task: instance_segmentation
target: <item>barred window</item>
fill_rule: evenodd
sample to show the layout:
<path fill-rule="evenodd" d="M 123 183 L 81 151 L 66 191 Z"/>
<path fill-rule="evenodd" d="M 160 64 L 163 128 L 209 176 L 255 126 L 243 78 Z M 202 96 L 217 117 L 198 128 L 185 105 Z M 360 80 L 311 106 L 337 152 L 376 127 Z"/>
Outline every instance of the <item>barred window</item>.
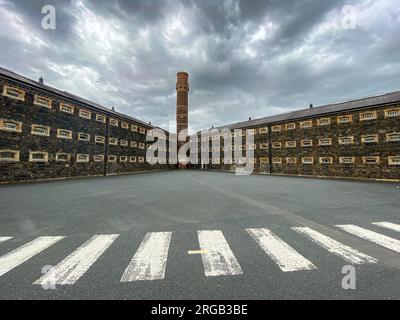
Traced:
<path fill-rule="evenodd" d="M 296 164 L 297 162 L 297 158 L 295 157 L 287 157 L 286 159 L 286 163 L 289 164 Z"/>
<path fill-rule="evenodd" d="M 132 148 L 137 148 L 138 145 L 136 141 L 132 141 L 131 140 L 130 145 Z"/>
<path fill-rule="evenodd" d="M 121 122 L 121 128 L 125 129 L 129 129 L 129 124 L 125 122 Z"/>
<path fill-rule="evenodd" d="M 66 139 L 72 139 L 72 132 L 71 130 L 61 129 L 57 129 L 57 138 Z"/>
<path fill-rule="evenodd" d="M 331 124 L 331 119 L 329 118 L 321 118 L 319 119 L 318 120 L 318 126 L 326 126 Z"/>
<path fill-rule="evenodd" d="M 89 161 L 89 155 L 87 154 L 77 154 L 76 162 L 79 163 L 88 163 Z"/>
<path fill-rule="evenodd" d="M 306 164 L 308 165 L 313 164 L 313 157 L 302 157 L 302 164 Z"/>
<path fill-rule="evenodd" d="M 112 145 L 118 145 L 118 140 L 119 139 L 110 137 L 109 140 L 109 144 Z"/>
<path fill-rule="evenodd" d="M 126 156 L 120 156 L 120 162 L 124 163 L 127 162 L 128 157 Z"/>
<path fill-rule="evenodd" d="M 130 156 L 130 162 L 132 163 L 136 163 L 137 161 L 137 160 L 136 156 Z"/>
<path fill-rule="evenodd" d="M 294 123 L 289 123 L 287 124 L 286 125 L 286 130 L 292 130 L 296 129 L 296 124 Z"/>
<path fill-rule="evenodd" d="M 330 138 L 320 138 L 319 141 L 319 145 L 322 146 L 332 145 L 332 139 Z"/>
<path fill-rule="evenodd" d="M 108 162 L 115 163 L 117 161 L 117 157 L 114 155 L 109 155 L 108 158 Z"/>
<path fill-rule="evenodd" d="M 274 157 L 272 160 L 273 164 L 282 164 L 282 158 L 278 157 Z"/>
<path fill-rule="evenodd" d="M 117 119 L 111 118 L 110 119 L 110 125 L 113 126 L 117 126 L 118 128 L 119 124 L 119 121 Z"/>
<path fill-rule="evenodd" d="M 79 116 L 82 118 L 87 119 L 91 119 L 91 112 L 87 110 L 83 109 L 80 109 L 79 112 Z"/>
<path fill-rule="evenodd" d="M 61 102 L 60 105 L 60 111 L 63 112 L 71 114 L 75 113 L 74 112 L 74 107 L 65 103 Z"/>
<path fill-rule="evenodd" d="M 304 147 L 309 147 L 313 146 L 313 141 L 310 139 L 306 139 L 301 141 L 301 146 Z"/>
<path fill-rule="evenodd" d="M 390 133 L 386 134 L 387 143 L 388 142 L 393 142 L 400 141 L 400 133 Z"/>
<path fill-rule="evenodd" d="M 20 122 L 12 120 L 4 119 L 0 119 L 0 130 L 5 131 L 11 132 L 15 132 L 19 133 L 22 132 L 22 122 Z"/>
<path fill-rule="evenodd" d="M 260 145 L 260 149 L 268 149 L 268 143 L 261 143 Z"/>
<path fill-rule="evenodd" d="M 380 157 L 378 156 L 366 156 L 361 159 L 363 159 L 363 163 L 366 164 L 379 164 L 380 160 Z"/>
<path fill-rule="evenodd" d="M 146 134 L 146 129 L 141 127 L 139 129 L 139 133 L 144 134 Z"/>
<path fill-rule="evenodd" d="M 360 113 L 360 121 L 366 121 L 373 120 L 377 119 L 377 112 L 375 111 L 368 111 Z"/>
<path fill-rule="evenodd" d="M 31 134 L 33 135 L 46 136 L 50 136 L 50 127 L 41 125 L 33 124 L 31 126 Z"/>
<path fill-rule="evenodd" d="M 268 128 L 267 127 L 263 127 L 259 129 L 259 133 L 262 134 L 268 133 Z"/>
<path fill-rule="evenodd" d="M 348 123 L 352 122 L 352 115 L 345 115 L 341 116 L 338 116 L 337 119 L 338 124 L 341 124 Z"/>
<path fill-rule="evenodd" d="M 131 125 L 131 131 L 136 132 L 138 132 L 138 126 L 136 125 Z"/>
<path fill-rule="evenodd" d="M 296 147 L 296 141 L 287 141 L 286 143 L 286 147 L 288 148 L 292 148 Z"/>
<path fill-rule="evenodd" d="M 274 142 L 272 145 L 273 148 L 281 148 L 282 147 L 282 143 L 280 142 Z"/>
<path fill-rule="evenodd" d="M 78 133 L 78 140 L 81 141 L 90 141 L 90 134 L 86 133 Z"/>
<path fill-rule="evenodd" d="M 268 164 L 269 162 L 269 158 L 265 157 L 261 157 L 259 161 L 260 161 L 260 164 Z"/>
<path fill-rule="evenodd" d="M 400 107 L 396 107 L 394 108 L 386 109 L 384 110 L 385 114 L 385 117 L 388 118 L 392 117 L 396 117 L 400 116 Z"/>
<path fill-rule="evenodd" d="M 25 99 L 25 91 L 21 89 L 13 87 L 8 86 L 4 86 L 3 91 L 3 96 L 5 96 L 9 98 L 24 101 Z"/>
<path fill-rule="evenodd" d="M 310 120 L 306 121 L 300 122 L 300 128 L 304 129 L 309 128 L 313 127 L 312 126 L 312 122 L 313 121 Z"/>
<path fill-rule="evenodd" d="M 355 160 L 355 158 L 353 157 L 340 157 L 339 160 L 341 164 L 354 164 Z"/>
<path fill-rule="evenodd" d="M 333 157 L 320 157 L 319 160 L 320 164 L 333 164 Z"/>
<path fill-rule="evenodd" d="M 139 147 L 140 149 L 144 149 L 145 148 L 145 144 L 143 143 L 139 143 Z"/>
<path fill-rule="evenodd" d="M 96 115 L 96 121 L 103 123 L 107 122 L 106 121 L 106 117 L 105 115 L 97 114 Z"/>
<path fill-rule="evenodd" d="M 144 157 L 139 157 L 138 160 L 139 163 L 144 163 Z"/>
<path fill-rule="evenodd" d="M 400 156 L 389 156 L 388 159 L 388 164 L 391 165 L 400 165 Z"/>
<path fill-rule="evenodd" d="M 95 136 L 95 143 L 102 144 L 106 143 L 105 142 L 105 137 L 103 136 Z"/>
<path fill-rule="evenodd" d="M 103 162 L 104 160 L 104 155 L 100 154 L 101 155 L 94 155 L 93 158 L 94 162 Z"/>
<path fill-rule="evenodd" d="M 272 126 L 271 131 L 274 132 L 280 132 L 281 130 L 281 125 L 274 125 L 276 126 Z"/>
<path fill-rule="evenodd" d="M 128 141 L 126 140 L 120 140 L 120 145 L 123 146 L 128 146 Z"/>
<path fill-rule="evenodd" d="M 0 162 L 17 162 L 19 161 L 20 151 L 12 150 L 0 150 Z"/>
<path fill-rule="evenodd" d="M 35 151 L 30 151 L 29 154 L 29 161 L 32 162 L 48 162 L 48 154 L 47 152 Z"/>
<path fill-rule="evenodd" d="M 375 143 L 379 142 L 378 134 L 373 134 L 369 135 L 363 135 L 361 138 L 361 142 L 364 143 Z"/>
<path fill-rule="evenodd" d="M 340 145 L 344 145 L 353 144 L 354 142 L 354 137 L 352 136 L 348 136 L 346 137 L 339 137 L 339 143 Z"/>
<path fill-rule="evenodd" d="M 48 108 L 51 108 L 52 106 L 52 100 L 49 98 L 41 96 L 35 95 L 34 98 L 34 105 L 40 106 Z"/>
<path fill-rule="evenodd" d="M 65 162 L 70 161 L 70 154 L 66 153 L 57 153 L 56 156 L 56 161 L 59 162 Z"/>

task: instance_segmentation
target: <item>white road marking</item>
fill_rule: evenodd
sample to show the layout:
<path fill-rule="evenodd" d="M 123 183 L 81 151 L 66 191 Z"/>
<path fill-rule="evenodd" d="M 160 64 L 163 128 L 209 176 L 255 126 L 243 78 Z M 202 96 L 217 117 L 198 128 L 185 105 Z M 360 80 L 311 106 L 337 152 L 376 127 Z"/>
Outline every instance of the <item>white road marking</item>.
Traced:
<path fill-rule="evenodd" d="M 245 229 L 257 243 L 280 268 L 283 272 L 287 272 L 303 270 L 309 270 L 316 269 L 315 265 L 305 258 L 281 239 L 274 234 L 270 230 L 269 229 L 258 229 Z"/>
<path fill-rule="evenodd" d="M 394 251 L 400 253 L 400 240 L 395 239 L 378 233 L 355 225 L 337 225 L 337 227 L 343 230 L 359 237 L 363 239 L 367 240 Z"/>
<path fill-rule="evenodd" d="M 65 237 L 59 236 L 55 236 L 51 237 L 39 237 L 28 243 L 0 257 L 0 277 L 16 267 L 30 259 L 44 250 L 48 248 L 64 238 Z"/>
<path fill-rule="evenodd" d="M 189 252 L 188 250 L 188 255 L 204 254 L 207 254 L 208 253 L 207 250 L 190 250 Z"/>
<path fill-rule="evenodd" d="M 145 280 L 157 280 L 164 279 L 169 247 L 172 235 L 172 232 L 156 232 L 152 233 L 147 233 L 130 263 L 121 278 L 121 282 L 127 282 Z"/>
<path fill-rule="evenodd" d="M 7 241 L 8 240 L 12 239 L 12 237 L 0 237 L 0 243 L 3 242 Z"/>
<path fill-rule="evenodd" d="M 304 235 L 311 240 L 328 251 L 342 258 L 346 261 L 353 264 L 376 263 L 377 259 L 362 253 L 333 239 L 318 232 L 310 228 L 306 227 L 293 227 L 292 229 L 297 232 Z"/>
<path fill-rule="evenodd" d="M 400 225 L 388 222 L 376 222 L 371 224 L 375 225 L 388 229 L 395 231 L 400 232 Z"/>
<path fill-rule="evenodd" d="M 243 273 L 241 268 L 223 235 L 221 231 L 215 230 L 198 231 L 198 239 L 201 250 L 208 252 L 201 255 L 205 273 L 206 276 L 238 275 Z"/>
<path fill-rule="evenodd" d="M 119 236 L 115 234 L 109 235 L 95 235 L 66 258 L 40 278 L 34 282 L 34 284 L 43 285 L 72 285 L 85 274 L 85 273 L 92 265 L 105 251 L 114 241 Z"/>

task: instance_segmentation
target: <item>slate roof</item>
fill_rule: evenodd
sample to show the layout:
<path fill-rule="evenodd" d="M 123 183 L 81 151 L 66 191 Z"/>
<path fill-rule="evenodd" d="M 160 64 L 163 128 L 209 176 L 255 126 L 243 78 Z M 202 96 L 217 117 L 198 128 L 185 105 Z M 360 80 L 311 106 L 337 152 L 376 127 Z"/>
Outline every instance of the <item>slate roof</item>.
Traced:
<path fill-rule="evenodd" d="M 71 100 L 78 103 L 88 106 L 92 108 L 100 110 L 109 114 L 130 120 L 141 124 L 149 128 L 156 128 L 156 126 L 150 125 L 145 122 L 122 113 L 117 112 L 107 108 L 99 104 L 80 97 L 68 92 L 60 90 L 56 88 L 49 86 L 45 84 L 41 84 L 39 81 L 35 81 L 25 77 L 10 70 L 0 66 L 0 75 L 6 78 L 28 85 L 37 89 L 43 90 L 57 95 Z"/>
<path fill-rule="evenodd" d="M 240 122 L 234 123 L 219 127 L 216 129 L 227 129 L 251 127 L 275 123 L 279 123 L 324 115 L 325 114 L 330 114 L 357 109 L 372 107 L 379 105 L 385 105 L 400 102 L 400 91 L 394 91 L 396 92 L 387 93 L 379 95 L 362 98 L 354 100 L 331 104 L 299 110 L 288 113 Z"/>

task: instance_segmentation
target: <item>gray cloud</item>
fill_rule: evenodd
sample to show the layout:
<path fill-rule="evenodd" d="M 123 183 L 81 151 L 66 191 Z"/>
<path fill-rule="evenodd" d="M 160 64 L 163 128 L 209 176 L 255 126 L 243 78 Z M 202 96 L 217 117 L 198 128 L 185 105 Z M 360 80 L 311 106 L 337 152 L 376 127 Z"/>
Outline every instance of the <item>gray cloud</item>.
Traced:
<path fill-rule="evenodd" d="M 312 102 L 317 105 L 388 91 L 399 90 L 400 54 L 400 9 L 396 0 L 342 0 L 338 1 L 322 0 L 261 0 L 257 1 L 221 0 L 202 1 L 188 0 L 152 1 L 148 0 L 90 1 L 39 0 L 35 1 L 0 0 L 0 64 L 32 78 L 38 78 L 42 73 L 47 83 L 110 107 L 115 106 L 117 110 L 167 128 L 175 118 L 175 79 L 177 71 L 184 70 L 190 72 L 190 126 L 192 131 L 219 125 L 301 108 Z M 41 28 L 41 7 L 48 4 L 55 5 L 57 12 L 57 30 L 46 31 Z M 355 9 L 356 26 L 353 30 L 343 27 L 345 5 L 350 5 Z"/>

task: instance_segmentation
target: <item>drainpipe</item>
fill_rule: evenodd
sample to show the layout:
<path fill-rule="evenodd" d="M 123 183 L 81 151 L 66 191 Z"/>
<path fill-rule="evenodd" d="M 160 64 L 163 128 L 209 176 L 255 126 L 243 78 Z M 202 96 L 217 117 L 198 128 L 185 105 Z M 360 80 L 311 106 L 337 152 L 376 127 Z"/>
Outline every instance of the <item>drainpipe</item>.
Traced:
<path fill-rule="evenodd" d="M 108 114 L 106 117 L 106 127 L 105 138 L 104 157 L 104 171 L 103 175 L 106 176 L 107 176 L 108 170 L 108 164 L 109 146 L 109 134 L 110 118 Z"/>
<path fill-rule="evenodd" d="M 271 125 L 268 125 L 268 148 L 269 166 L 269 174 L 272 174 L 273 169 L 272 164 L 272 150 L 271 133 Z"/>

